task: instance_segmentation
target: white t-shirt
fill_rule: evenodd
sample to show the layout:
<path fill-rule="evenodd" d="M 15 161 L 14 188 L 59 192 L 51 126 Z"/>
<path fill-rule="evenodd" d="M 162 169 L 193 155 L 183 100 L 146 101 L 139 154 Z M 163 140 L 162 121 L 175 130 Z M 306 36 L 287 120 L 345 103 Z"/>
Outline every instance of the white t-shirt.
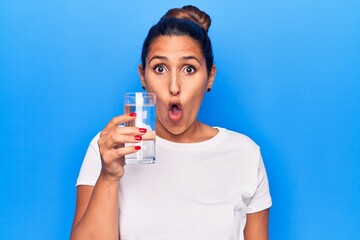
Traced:
<path fill-rule="evenodd" d="M 216 136 L 206 141 L 198 143 L 174 143 L 158 137 L 156 139 L 156 163 L 148 165 L 125 165 L 125 174 L 120 183 L 119 210 L 120 234 L 122 240 L 205 240 L 242 240 L 246 219 L 246 214 L 260 211 L 268 208 L 272 205 L 266 172 L 258 146 L 246 136 L 223 128 L 218 128 L 219 132 Z M 77 185 L 95 185 L 101 168 L 101 162 L 97 142 L 99 135 L 97 135 L 91 143 L 86 155 L 78 178 Z"/>

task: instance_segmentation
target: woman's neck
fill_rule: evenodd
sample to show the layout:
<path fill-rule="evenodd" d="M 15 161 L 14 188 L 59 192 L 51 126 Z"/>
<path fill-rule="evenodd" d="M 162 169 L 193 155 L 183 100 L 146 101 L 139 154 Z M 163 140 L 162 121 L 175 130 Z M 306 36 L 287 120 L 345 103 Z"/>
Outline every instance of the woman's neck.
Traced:
<path fill-rule="evenodd" d="M 193 124 L 183 132 L 179 134 L 175 134 L 171 132 L 163 126 L 160 124 L 157 125 L 156 134 L 160 137 L 169 141 L 181 143 L 189 143 L 202 142 L 212 138 L 213 137 L 218 133 L 218 130 L 207 125 L 197 120 L 195 120 Z"/>

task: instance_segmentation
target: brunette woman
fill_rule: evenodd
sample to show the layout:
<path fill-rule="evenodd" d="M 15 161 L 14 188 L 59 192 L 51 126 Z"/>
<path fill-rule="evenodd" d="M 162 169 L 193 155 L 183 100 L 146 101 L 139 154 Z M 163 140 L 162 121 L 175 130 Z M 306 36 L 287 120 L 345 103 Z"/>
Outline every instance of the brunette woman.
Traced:
<path fill-rule="evenodd" d="M 268 218 L 271 201 L 266 173 L 259 148 L 248 136 L 219 127 L 210 127 L 196 118 L 204 96 L 212 87 L 216 72 L 211 43 L 208 32 L 211 22 L 210 17 L 204 12 L 193 6 L 186 6 L 179 9 L 170 9 L 150 30 L 144 42 L 140 64 L 138 70 L 143 88 L 157 95 L 156 116 L 156 163 L 152 165 L 137 165 L 125 166 L 124 155 L 136 152 L 137 147 L 124 147 L 124 143 L 139 143 L 146 129 L 131 127 L 119 127 L 119 125 L 135 119 L 134 113 L 114 117 L 92 141 L 84 160 L 77 183 L 77 194 L 76 211 L 70 239 L 84 239 L 161 240 L 210 240 L 239 239 L 253 240 L 268 239 Z"/>

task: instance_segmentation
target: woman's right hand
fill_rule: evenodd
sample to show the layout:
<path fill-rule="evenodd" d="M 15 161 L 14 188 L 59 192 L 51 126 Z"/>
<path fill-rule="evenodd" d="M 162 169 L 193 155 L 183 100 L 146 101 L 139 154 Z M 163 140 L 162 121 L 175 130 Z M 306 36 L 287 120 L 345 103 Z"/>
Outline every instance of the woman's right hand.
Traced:
<path fill-rule="evenodd" d="M 129 146 L 125 147 L 125 143 L 136 143 L 141 141 L 143 136 L 146 132 L 146 128 L 128 127 L 123 127 L 118 125 L 124 123 L 131 121 L 135 119 L 136 115 L 135 113 L 131 113 L 118 116 L 113 118 L 101 132 L 98 142 L 101 157 L 102 165 L 101 174 L 106 178 L 110 180 L 120 181 L 120 180 L 124 174 L 124 169 L 125 161 L 124 156 L 135 152 L 139 150 L 141 146 Z"/>

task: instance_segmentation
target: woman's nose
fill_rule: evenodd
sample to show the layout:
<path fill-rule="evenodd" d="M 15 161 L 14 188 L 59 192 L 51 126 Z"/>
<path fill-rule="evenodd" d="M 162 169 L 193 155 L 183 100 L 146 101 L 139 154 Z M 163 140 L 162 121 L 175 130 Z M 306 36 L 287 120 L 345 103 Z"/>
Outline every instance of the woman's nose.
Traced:
<path fill-rule="evenodd" d="M 171 78 L 171 80 L 169 90 L 171 94 L 171 95 L 176 96 L 180 94 L 181 90 L 179 82 L 179 76 L 178 78 L 177 74 L 173 74 Z"/>

